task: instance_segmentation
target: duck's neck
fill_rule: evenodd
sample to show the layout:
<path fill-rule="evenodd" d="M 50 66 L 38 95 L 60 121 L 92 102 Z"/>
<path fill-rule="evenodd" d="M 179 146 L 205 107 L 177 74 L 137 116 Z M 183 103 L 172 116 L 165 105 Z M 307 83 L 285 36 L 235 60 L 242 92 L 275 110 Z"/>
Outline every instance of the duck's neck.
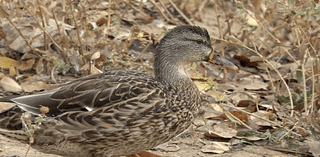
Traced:
<path fill-rule="evenodd" d="M 164 55 L 160 56 L 156 54 L 155 57 L 154 68 L 155 72 L 155 76 L 156 80 L 165 83 L 172 84 L 183 83 L 187 83 L 192 82 L 191 79 L 189 79 L 184 69 L 184 65 L 185 67 L 186 63 L 179 62 L 179 59 L 175 59 L 175 57 L 172 57 Z"/>

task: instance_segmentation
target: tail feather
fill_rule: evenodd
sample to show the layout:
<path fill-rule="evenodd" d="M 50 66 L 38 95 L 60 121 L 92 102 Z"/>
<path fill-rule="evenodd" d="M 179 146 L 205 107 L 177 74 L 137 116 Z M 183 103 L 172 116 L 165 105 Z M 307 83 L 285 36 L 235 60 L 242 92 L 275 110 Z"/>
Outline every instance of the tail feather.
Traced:
<path fill-rule="evenodd" d="M 0 128 L 10 130 L 22 130 L 22 124 L 21 117 L 23 112 L 22 109 L 17 106 L 15 106 L 11 108 L 0 112 Z"/>
<path fill-rule="evenodd" d="M 14 131 L 2 129 L 0 127 L 0 135 L 1 135 L 7 138 L 19 141 L 19 142 L 26 143 L 26 144 L 30 142 L 30 140 L 29 136 L 26 135 L 24 131 L 20 130 L 14 130 Z"/>
<path fill-rule="evenodd" d="M 10 100 L 18 97 L 20 97 L 20 95 L 10 95 L 12 96 L 8 96 L 1 98 L 0 97 L 0 102 L 12 102 L 14 101 Z"/>
<path fill-rule="evenodd" d="M 0 135 L 2 135 L 8 138 L 12 139 L 17 140 L 24 143 L 29 143 L 29 138 L 25 133 L 22 126 L 21 116 L 23 112 L 18 106 L 15 106 L 11 108 L 0 112 Z"/>

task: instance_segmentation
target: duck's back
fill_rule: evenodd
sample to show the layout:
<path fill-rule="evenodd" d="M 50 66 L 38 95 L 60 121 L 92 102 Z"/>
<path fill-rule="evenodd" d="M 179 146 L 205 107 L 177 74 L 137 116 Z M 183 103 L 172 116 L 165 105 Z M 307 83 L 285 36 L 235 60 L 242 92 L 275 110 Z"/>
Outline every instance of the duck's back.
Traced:
<path fill-rule="evenodd" d="M 114 71 L 101 74 L 84 77 L 64 84 L 52 90 L 34 95 L 19 97 L 11 100 L 19 105 L 14 108 L 4 111 L 0 115 L 0 133 L 8 137 L 18 139 L 23 142 L 29 142 L 28 137 L 22 132 L 22 124 L 20 118 L 24 109 L 35 114 L 40 114 L 39 108 L 46 105 L 50 109 L 39 128 L 33 135 L 34 140 L 33 147 L 43 152 L 68 156 L 73 156 L 77 153 L 83 156 L 114 156 L 127 155 L 146 150 L 165 142 L 176 136 L 189 127 L 196 114 L 200 104 L 200 95 L 198 89 L 190 82 L 177 82 L 173 85 L 165 84 L 157 81 L 152 77 L 140 72 L 130 71 Z"/>

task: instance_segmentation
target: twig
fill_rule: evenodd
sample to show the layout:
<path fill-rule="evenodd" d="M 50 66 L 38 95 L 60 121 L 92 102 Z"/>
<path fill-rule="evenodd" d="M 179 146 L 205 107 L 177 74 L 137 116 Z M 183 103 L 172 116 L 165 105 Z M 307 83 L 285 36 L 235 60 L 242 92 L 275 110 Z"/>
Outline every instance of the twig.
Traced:
<path fill-rule="evenodd" d="M 286 82 L 278 70 L 266 59 L 264 59 L 264 57 L 258 52 L 250 48 L 243 44 L 242 45 L 242 46 L 253 52 L 255 52 L 259 57 L 263 59 L 263 61 L 267 62 L 270 66 L 271 68 L 275 70 L 275 71 L 280 77 L 280 78 L 286 87 L 286 88 L 288 92 L 291 106 L 292 110 L 291 111 L 291 117 L 293 116 L 293 112 L 294 110 L 292 97 L 290 89 Z"/>
<path fill-rule="evenodd" d="M 170 20 L 163 12 L 159 7 L 154 1 L 155 0 L 149 0 L 158 10 L 163 17 L 166 21 L 170 22 Z"/>
<path fill-rule="evenodd" d="M 167 14 L 168 14 L 171 19 L 171 23 L 172 21 L 175 25 L 179 25 L 178 24 L 175 20 L 171 13 L 169 11 L 165 6 L 163 2 L 161 1 L 163 0 L 159 0 L 159 1 L 161 5 L 165 10 Z"/>
<path fill-rule="evenodd" d="M 107 28 L 106 32 L 107 38 L 108 40 L 108 35 L 109 31 L 108 33 L 110 27 L 111 15 L 111 1 L 113 0 L 109 0 L 108 3 L 108 15 Z"/>
<path fill-rule="evenodd" d="M 228 25 L 228 29 L 227 29 L 230 36 L 231 34 L 231 27 L 230 23 L 226 10 L 224 2 L 224 0 L 221 0 L 221 4 L 224 12 L 225 14 L 225 18 L 228 20 L 226 20 Z"/>
<path fill-rule="evenodd" d="M 311 106 L 310 111 L 313 112 L 314 108 L 314 95 L 315 81 L 314 66 L 311 66 L 311 68 L 312 76 L 311 74 L 312 80 L 312 90 L 311 88 L 312 92 L 311 97 L 312 95 L 311 100 Z M 308 53 L 308 57 L 312 58 L 311 57 L 309 50 L 307 53 Z M 309 113 L 308 111 L 307 113 Z"/>
<path fill-rule="evenodd" d="M 41 25 L 35 16 L 24 3 L 20 3 L 23 4 L 24 7 L 29 13 L 30 14 L 32 15 L 34 19 L 37 23 L 38 25 L 51 40 L 56 47 L 57 45 L 57 48 L 61 51 L 63 51 L 61 47 L 57 44 L 53 38 Z"/>
<path fill-rule="evenodd" d="M 247 125 L 238 118 L 232 114 L 227 110 L 224 108 L 222 104 L 217 104 L 226 112 L 233 118 L 237 120 L 240 124 L 244 126 L 250 130 L 252 130 L 252 128 Z"/>
<path fill-rule="evenodd" d="M 45 28 L 44 18 L 43 15 L 40 5 L 40 1 L 38 0 L 37 0 L 38 8 L 39 6 L 40 15 L 43 27 Z M 43 36 L 44 34 L 44 50 L 47 50 L 47 43 L 46 39 L 46 35 L 44 32 Z"/>
<path fill-rule="evenodd" d="M 197 16 L 199 16 L 207 2 L 207 0 L 204 0 L 201 4 L 198 10 L 195 14 Z"/>
<path fill-rule="evenodd" d="M 51 73 L 51 79 L 55 82 L 53 83 L 58 84 L 55 78 L 54 77 L 54 72 L 57 66 L 57 64 L 52 68 Z"/>
<path fill-rule="evenodd" d="M 52 8 L 52 11 L 54 19 L 58 29 L 58 32 L 61 36 L 60 27 L 58 21 L 56 17 L 55 10 L 56 9 Z"/>
<path fill-rule="evenodd" d="M 141 16 L 150 16 L 148 15 L 142 11 L 131 4 L 131 0 L 129 4 L 129 2 L 124 2 L 127 3 L 129 6 L 130 4 L 130 7 L 136 11 L 137 11 L 143 15 Z"/>
<path fill-rule="evenodd" d="M 28 113 L 23 113 L 20 118 L 26 134 L 27 131 L 29 136 L 30 136 L 29 141 L 28 147 L 26 153 L 25 152 L 25 157 L 27 157 L 27 155 L 30 149 L 30 145 L 34 142 L 33 140 L 33 136 L 32 138 L 33 134 L 34 130 L 33 129 L 30 133 L 29 125 L 28 124 L 31 124 L 30 119 L 31 115 Z M 27 123 L 26 122 L 27 120 Z"/>
<path fill-rule="evenodd" d="M 299 64 L 296 60 L 291 54 L 291 53 L 288 52 L 288 50 L 282 47 L 279 48 L 282 48 L 286 53 L 296 64 L 297 65 L 299 66 Z"/>
<path fill-rule="evenodd" d="M 72 4 L 74 2 L 70 0 L 68 0 L 69 5 L 70 7 L 70 11 L 72 14 L 74 22 L 75 27 L 76 27 L 78 39 L 80 44 L 81 53 L 79 53 L 83 55 L 84 53 L 84 51 L 82 41 L 80 35 L 79 28 L 76 20 L 75 17 Z"/>
<path fill-rule="evenodd" d="M 218 16 L 217 4 L 217 0 L 212 1 L 214 0 L 210 0 L 214 3 L 215 9 L 215 11 L 217 20 L 219 32 L 219 38 L 222 38 L 222 30 L 221 25 L 219 20 L 220 16 L 219 14 Z"/>
<path fill-rule="evenodd" d="M 279 39 L 278 39 L 270 33 L 267 29 L 268 28 L 264 28 L 266 27 L 260 23 L 259 20 L 258 20 L 253 16 L 252 16 L 248 10 L 244 8 L 243 8 L 251 18 L 253 18 L 263 29 L 264 30 L 266 31 L 268 35 L 269 35 L 275 40 L 276 40 L 277 43 L 281 43 Z"/>
<path fill-rule="evenodd" d="M 292 133 L 292 129 L 293 131 L 296 127 L 296 126 L 299 122 L 298 120 L 291 129 L 284 134 L 284 135 L 279 138 L 279 141 L 289 134 L 291 131 Z"/>
<path fill-rule="evenodd" d="M 301 65 L 302 74 L 303 86 L 304 103 L 304 106 L 306 114 L 308 115 L 308 111 L 307 96 L 306 85 L 305 70 L 305 66 L 303 62 Z"/>
<path fill-rule="evenodd" d="M 282 151 L 282 152 L 295 153 L 304 155 L 309 156 L 313 156 L 313 155 L 309 153 L 305 153 L 301 152 L 293 151 L 287 149 L 275 148 L 267 146 L 262 146 L 264 147 L 271 150 Z"/>
<path fill-rule="evenodd" d="M 27 155 L 29 151 L 31 146 L 30 145 L 29 143 L 28 146 L 27 150 L 25 154 L 25 157 L 27 157 Z"/>
<path fill-rule="evenodd" d="M 147 45 L 139 55 L 134 61 L 137 61 L 142 55 L 142 54 L 146 52 L 149 47 L 152 43 L 153 42 L 149 42 Z"/>
<path fill-rule="evenodd" d="M 140 0 L 139 5 L 139 10 L 143 11 L 142 10 L 142 2 L 144 1 Z"/>
<path fill-rule="evenodd" d="M 185 14 L 184 16 L 184 13 L 170 0 L 169 1 L 170 3 L 178 12 L 187 22 L 189 25 L 194 25 L 186 16 Z"/>
<path fill-rule="evenodd" d="M 82 7 L 84 12 L 83 14 L 85 21 L 85 26 L 87 35 L 89 31 L 87 25 L 88 27 L 87 15 L 86 17 L 87 14 L 85 6 L 83 5 L 81 1 L 80 2 L 80 3 Z"/>
<path fill-rule="evenodd" d="M 314 66 L 311 66 L 312 78 L 312 87 L 315 88 L 315 77 L 314 70 Z M 311 105 L 311 109 L 310 107 L 311 113 L 314 109 L 314 89 L 310 89 L 312 90 L 312 96 L 311 100 L 312 98 Z M 309 37 L 308 39 L 307 37 L 308 41 L 308 42 L 310 46 L 314 52 L 317 52 L 314 47 L 310 41 Z M 308 57 L 311 58 L 310 51 L 307 51 Z M 301 31 L 306 35 L 306 33 L 302 28 L 301 30 L 301 25 L 300 27 Z M 319 64 L 316 60 L 315 64 Z M 305 99 L 307 99 L 306 96 Z M 308 111 L 307 114 L 309 113 Z M 318 67 L 317 65 L 316 67 Z"/>
<path fill-rule="evenodd" d="M 30 44 L 27 39 L 17 27 L 9 18 L 5 11 L 0 7 L 0 10 L 2 11 L 0 11 L 4 16 L 11 24 L 19 33 L 25 41 L 26 43 L 29 47 L 37 56 L 37 57 L 41 58 L 41 57 Z"/>
<path fill-rule="evenodd" d="M 124 16 L 127 12 L 130 7 L 131 0 L 128 0 L 128 3 L 126 3 L 126 7 L 122 15 L 120 16 L 119 21 L 119 28 L 121 28 L 121 21 Z"/>
<path fill-rule="evenodd" d="M 270 123 L 275 125 L 276 126 L 280 126 L 281 128 L 281 125 L 277 124 L 277 123 L 264 118 L 258 116 L 248 112 L 244 111 L 243 110 L 233 106 L 230 102 L 226 102 L 231 105 L 227 105 L 225 104 L 223 105 L 234 109 L 235 109 L 239 111 L 247 114 L 255 117 L 266 121 Z"/>

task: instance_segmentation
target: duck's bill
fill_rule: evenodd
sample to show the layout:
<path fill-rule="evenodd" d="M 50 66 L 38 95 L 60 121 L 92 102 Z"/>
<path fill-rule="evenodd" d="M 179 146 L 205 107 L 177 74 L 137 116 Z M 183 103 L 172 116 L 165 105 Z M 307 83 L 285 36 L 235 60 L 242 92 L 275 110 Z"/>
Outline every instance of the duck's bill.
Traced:
<path fill-rule="evenodd" d="M 215 51 L 212 51 L 211 56 L 210 54 L 208 62 L 215 65 L 219 66 L 231 71 L 238 71 L 238 67 L 228 60 L 224 58 Z"/>

